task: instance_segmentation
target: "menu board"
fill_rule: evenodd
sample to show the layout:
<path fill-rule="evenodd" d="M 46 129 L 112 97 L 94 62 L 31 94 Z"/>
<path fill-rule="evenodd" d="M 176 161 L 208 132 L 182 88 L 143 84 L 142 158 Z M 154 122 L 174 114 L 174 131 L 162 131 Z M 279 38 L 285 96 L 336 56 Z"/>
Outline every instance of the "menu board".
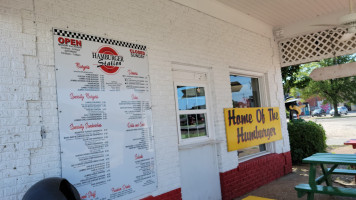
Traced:
<path fill-rule="evenodd" d="M 58 103 L 62 172 L 62 176 L 75 186 L 79 192 L 82 199 L 108 200 L 113 199 L 130 199 L 154 191 L 157 187 L 157 181 L 155 169 L 155 156 L 153 144 L 153 133 L 152 129 L 150 93 L 146 47 L 141 45 L 98 37 L 64 30 L 54 29 L 54 45 Z"/>

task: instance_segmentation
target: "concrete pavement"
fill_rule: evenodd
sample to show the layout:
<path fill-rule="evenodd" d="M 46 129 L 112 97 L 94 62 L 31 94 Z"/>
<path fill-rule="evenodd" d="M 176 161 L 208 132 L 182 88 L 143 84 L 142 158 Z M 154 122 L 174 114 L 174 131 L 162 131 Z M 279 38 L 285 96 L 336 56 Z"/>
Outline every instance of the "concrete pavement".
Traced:
<path fill-rule="evenodd" d="M 322 125 L 326 131 L 327 141 L 326 140 L 327 145 L 343 145 L 345 141 L 349 140 L 350 139 L 356 139 L 356 112 L 351 112 L 347 115 L 343 115 L 340 117 L 335 118 L 328 115 L 325 117 L 316 117 L 304 116 L 302 117 L 303 119 L 313 121 L 317 123 Z"/>

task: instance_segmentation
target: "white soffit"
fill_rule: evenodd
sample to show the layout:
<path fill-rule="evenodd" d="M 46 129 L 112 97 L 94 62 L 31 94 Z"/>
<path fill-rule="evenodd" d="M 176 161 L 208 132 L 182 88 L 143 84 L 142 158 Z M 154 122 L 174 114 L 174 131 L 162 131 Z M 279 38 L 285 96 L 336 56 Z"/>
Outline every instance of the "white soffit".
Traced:
<path fill-rule="evenodd" d="M 338 19 L 349 12 L 349 0 L 216 0 L 239 11 L 245 13 L 270 25 L 275 28 L 283 28 L 283 34 L 284 38 L 292 37 L 298 35 L 309 32 L 324 30 L 331 27 L 315 26 L 311 26 L 317 24 L 338 24 Z"/>
<path fill-rule="evenodd" d="M 338 19 L 342 16 L 346 15 L 349 11 L 343 11 L 335 13 L 325 16 L 316 17 L 316 18 L 305 21 L 298 22 L 287 26 L 283 27 L 283 34 L 284 38 L 288 38 L 301 35 L 308 33 L 320 31 L 332 28 L 332 26 L 328 27 L 329 26 L 316 26 L 314 25 L 321 24 L 338 24 L 339 20 Z"/>
<path fill-rule="evenodd" d="M 273 38 L 273 27 L 270 25 L 258 19 L 253 16 L 248 15 L 243 12 L 241 12 L 230 6 L 220 2 L 217 0 L 170 0 L 172 1 L 191 8 L 216 18 L 227 22 L 233 24 L 237 26 L 255 33 L 260 34 L 269 38 Z"/>
<path fill-rule="evenodd" d="M 227 5 L 262 21 L 273 26 L 273 27 L 280 26 L 286 26 L 302 21 L 313 19 L 317 17 L 327 15 L 341 11 L 348 10 L 349 2 L 348 0 L 217 0 Z"/>

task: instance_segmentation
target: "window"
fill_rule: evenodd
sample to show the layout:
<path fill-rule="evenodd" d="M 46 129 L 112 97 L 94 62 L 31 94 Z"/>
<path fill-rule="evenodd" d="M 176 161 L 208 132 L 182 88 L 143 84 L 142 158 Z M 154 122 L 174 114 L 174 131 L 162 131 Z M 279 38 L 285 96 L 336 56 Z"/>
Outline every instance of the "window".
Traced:
<path fill-rule="evenodd" d="M 179 140 L 183 142 L 195 138 L 208 138 L 207 117 L 206 94 L 205 96 L 206 88 L 203 86 L 189 86 L 177 85 L 176 90 L 179 125 L 180 138 Z"/>
<path fill-rule="evenodd" d="M 230 80 L 232 96 L 232 100 L 233 108 L 242 108 L 257 107 L 261 107 L 261 103 L 259 87 L 259 82 L 258 78 L 250 77 L 235 75 L 230 75 Z M 264 151 L 266 151 L 266 144 L 262 144 L 258 146 L 248 147 L 250 148 L 241 149 L 237 152 L 239 157 L 243 157 L 254 154 Z"/>

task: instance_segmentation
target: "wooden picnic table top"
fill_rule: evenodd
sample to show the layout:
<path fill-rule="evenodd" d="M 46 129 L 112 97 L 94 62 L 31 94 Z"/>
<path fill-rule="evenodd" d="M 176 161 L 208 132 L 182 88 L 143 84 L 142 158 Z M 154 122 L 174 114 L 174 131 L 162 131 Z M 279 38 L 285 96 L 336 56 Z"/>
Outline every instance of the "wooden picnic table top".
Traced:
<path fill-rule="evenodd" d="M 322 153 L 316 153 L 311 156 L 304 159 L 303 158 L 303 163 L 325 164 L 332 164 L 347 165 L 356 164 L 356 155 L 354 154 L 340 154 Z"/>

